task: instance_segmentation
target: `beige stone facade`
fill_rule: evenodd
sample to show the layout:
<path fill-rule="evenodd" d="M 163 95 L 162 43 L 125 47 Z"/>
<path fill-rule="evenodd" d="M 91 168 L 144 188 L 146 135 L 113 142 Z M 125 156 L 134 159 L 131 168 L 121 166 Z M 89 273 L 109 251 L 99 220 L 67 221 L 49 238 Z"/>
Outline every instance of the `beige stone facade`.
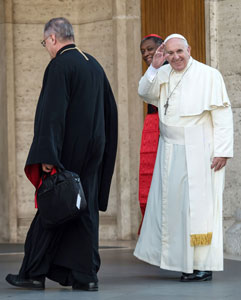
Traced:
<path fill-rule="evenodd" d="M 0 52 L 1 71 L 0 76 L 1 97 L 0 138 L 1 162 L 0 167 L 1 173 L 0 188 L 0 241 L 22 242 L 35 211 L 34 204 L 34 189 L 25 176 L 23 170 L 29 148 L 33 135 L 33 123 L 35 109 L 41 87 L 44 70 L 49 60 L 48 54 L 40 44 L 43 34 L 43 26 L 50 18 L 58 16 L 66 16 L 74 26 L 76 43 L 81 49 L 96 57 L 104 68 L 110 81 L 117 101 L 119 114 L 119 139 L 118 156 L 113 179 L 108 211 L 102 214 L 100 220 L 100 239 L 135 239 L 140 217 L 138 202 L 138 156 L 142 123 L 143 119 L 142 113 L 143 109 L 137 95 L 137 87 L 139 78 L 141 74 L 141 59 L 139 53 L 140 29 L 140 2 L 135 0 L 128 1 L 108 0 L 75 0 L 71 1 L 45 0 L 32 1 L 26 0 L 1 0 L 0 9 L 0 32 L 3 43 Z"/>
<path fill-rule="evenodd" d="M 223 74 L 230 100 L 232 104 L 234 119 L 234 158 L 228 162 L 226 177 L 226 186 L 224 194 L 224 203 L 223 207 L 224 217 L 224 249 L 229 253 L 241 255 L 241 154 L 240 150 L 241 146 L 241 63 L 240 55 L 241 49 L 241 22 L 240 18 L 241 8 L 241 2 L 238 0 L 206 0 L 206 11 L 207 37 L 208 47 L 207 51 L 208 63 L 212 66 L 218 68 Z"/>
<path fill-rule="evenodd" d="M 141 29 L 140 0 L 23 0 L 0 0 L 0 40 L 2 41 L 0 49 L 0 101 L 1 105 L 0 114 L 0 241 L 22 242 L 35 211 L 33 198 L 34 194 L 34 189 L 25 177 L 23 171 L 24 165 L 33 134 L 33 123 L 35 109 L 41 87 L 44 70 L 49 60 L 48 53 L 39 45 L 42 38 L 44 24 L 52 17 L 61 16 L 67 17 L 74 26 L 77 45 L 83 50 L 95 56 L 105 69 L 113 89 L 118 104 L 119 120 L 119 139 L 117 160 L 112 185 L 108 211 L 101 214 L 100 223 L 100 238 L 106 240 L 130 240 L 136 238 L 140 219 L 140 214 L 138 202 L 138 173 L 140 140 L 143 121 L 143 107 L 137 95 L 138 82 L 141 75 L 141 58 L 139 52 L 139 44 L 141 36 Z M 229 162 L 227 169 L 227 175 L 224 205 L 224 227 L 226 232 L 236 221 L 235 214 L 241 207 L 241 177 L 239 173 L 241 169 L 241 156 L 239 151 L 241 130 L 241 111 L 240 96 L 241 62 L 239 55 L 241 48 L 241 22 L 239 16 L 241 12 L 241 2 L 237 0 L 206 0 L 206 26 L 207 62 L 221 71 L 224 77 L 233 107 L 235 124 L 235 158 Z"/>

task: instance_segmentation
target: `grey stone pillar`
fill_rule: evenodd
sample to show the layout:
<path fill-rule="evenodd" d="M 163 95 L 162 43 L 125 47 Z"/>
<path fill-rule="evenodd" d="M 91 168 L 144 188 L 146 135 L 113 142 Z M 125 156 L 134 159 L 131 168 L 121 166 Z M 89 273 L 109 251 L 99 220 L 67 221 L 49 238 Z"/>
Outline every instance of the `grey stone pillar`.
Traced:
<path fill-rule="evenodd" d="M 241 209 L 238 209 L 235 215 L 235 223 L 231 226 L 229 228 L 226 232 L 225 237 L 225 245 L 224 249 L 226 253 L 234 255 L 238 255 L 241 256 Z"/>
<path fill-rule="evenodd" d="M 61 15 L 65 14 L 74 26 L 77 45 L 97 58 L 104 68 L 110 81 L 117 101 L 119 114 L 119 139 L 117 161 L 111 191 L 110 203 L 107 212 L 100 217 L 100 238 L 105 239 L 131 239 L 136 238 L 140 219 L 140 210 L 138 200 L 138 184 L 139 152 L 141 133 L 143 121 L 143 103 L 137 95 L 138 82 L 141 75 L 141 58 L 139 50 L 139 45 L 141 37 L 140 0 L 104 0 L 60 1 L 53 1 L 56 5 L 50 7 L 42 0 L 36 12 L 34 0 L 21 2 L 10 0 L 0 0 L 0 28 L 1 40 L 6 42 L 3 47 L 1 44 L 0 55 L 1 70 L 0 79 L 1 96 L 0 127 L 0 240 L 15 242 L 24 240 L 30 222 L 35 211 L 34 206 L 34 189 L 24 175 L 23 168 L 32 138 L 34 113 L 41 85 L 44 69 L 49 61 L 48 55 L 40 45 L 38 41 L 42 38 L 43 24 L 55 14 Z"/>
<path fill-rule="evenodd" d="M 11 0 L 7 1 L 0 0 L 0 37 L 2 42 L 0 49 L 0 108 L 1 106 L 0 113 L 0 241 L 7 242 L 5 241 L 16 242 L 17 240 L 17 218 L 16 195 L 16 184 L 15 161 L 15 119 L 14 96 L 14 82 L 13 59 L 13 37 Z"/>
<path fill-rule="evenodd" d="M 143 105 L 137 94 L 137 89 L 138 83 L 141 73 L 141 60 L 139 51 L 140 35 L 140 0 L 125 1 L 113 0 L 113 21 L 114 51 L 115 95 L 118 103 L 119 125 L 119 131 L 118 154 L 116 169 L 118 187 L 117 188 L 117 239 L 130 239 L 136 237 L 140 215 L 140 210 L 138 206 L 138 178 L 139 150 L 143 116 L 142 117 Z"/>
<path fill-rule="evenodd" d="M 6 153 L 7 155 L 7 151 L 6 144 L 7 146 L 6 131 L 7 122 L 6 115 L 6 79 L 5 81 L 6 75 L 6 66 L 5 62 L 6 58 L 5 43 L 1 43 L 0 52 L 0 71 L 1 69 L 0 76 L 0 108 L 1 106 L 0 113 L 0 241 L 6 241 L 8 234 L 8 228 L 7 224 L 8 216 L 8 205 L 7 201 L 8 197 L 7 190 L 7 163 L 8 159 Z M 1 41 L 5 41 L 5 26 L 4 5 L 3 0 L 0 0 L 0 37 Z"/>
<path fill-rule="evenodd" d="M 206 0 L 206 31 L 208 31 L 206 42 L 207 44 L 207 63 L 216 68 L 222 73 L 227 89 L 228 94 L 232 105 L 234 120 L 234 158 L 228 161 L 226 169 L 226 180 L 223 205 L 224 225 L 224 248 L 228 253 L 241 255 L 240 247 L 241 243 L 240 237 L 241 229 L 241 178 L 240 174 L 241 166 L 241 154 L 240 150 L 241 144 L 241 104 L 240 100 L 241 94 L 240 84 L 241 78 L 241 60 L 239 60 L 241 44 L 240 38 L 241 34 L 241 24 L 240 20 L 241 4 L 240 0 Z"/>

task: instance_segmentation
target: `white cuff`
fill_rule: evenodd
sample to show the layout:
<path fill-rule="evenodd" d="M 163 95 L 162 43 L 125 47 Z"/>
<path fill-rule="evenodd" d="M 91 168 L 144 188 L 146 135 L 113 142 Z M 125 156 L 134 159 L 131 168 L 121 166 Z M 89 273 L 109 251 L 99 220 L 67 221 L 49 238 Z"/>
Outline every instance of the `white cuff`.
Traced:
<path fill-rule="evenodd" d="M 147 77 L 150 81 L 154 81 L 153 80 L 158 72 L 159 71 L 159 67 L 158 69 L 155 68 L 151 65 L 150 65 L 146 72 Z"/>

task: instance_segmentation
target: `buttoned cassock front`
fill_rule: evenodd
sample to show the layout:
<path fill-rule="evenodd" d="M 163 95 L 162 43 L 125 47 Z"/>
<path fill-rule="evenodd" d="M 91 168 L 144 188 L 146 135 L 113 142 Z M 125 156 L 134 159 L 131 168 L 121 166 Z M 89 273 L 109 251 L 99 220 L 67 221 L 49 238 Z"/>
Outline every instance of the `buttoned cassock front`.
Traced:
<path fill-rule="evenodd" d="M 223 270 L 222 209 L 222 196 L 224 185 L 225 168 L 215 172 L 210 168 L 213 157 L 233 157 L 233 129 L 232 114 L 230 104 L 221 74 L 215 69 L 198 62 L 190 58 L 187 67 L 181 72 L 175 72 L 170 65 L 162 66 L 158 71 L 150 67 L 142 78 L 139 85 L 139 94 L 145 101 L 158 107 L 160 123 L 160 137 L 157 157 L 144 220 L 139 239 L 134 254 L 140 259 L 165 269 L 191 273 L 194 269 L 203 270 Z M 211 233 L 211 245 L 200 245 L 198 239 L 196 246 L 191 246 L 191 239 L 199 236 L 207 236 Z M 173 89 L 166 115 L 164 113 L 164 107 L 167 97 Z M 168 81 L 170 85 L 168 90 Z"/>

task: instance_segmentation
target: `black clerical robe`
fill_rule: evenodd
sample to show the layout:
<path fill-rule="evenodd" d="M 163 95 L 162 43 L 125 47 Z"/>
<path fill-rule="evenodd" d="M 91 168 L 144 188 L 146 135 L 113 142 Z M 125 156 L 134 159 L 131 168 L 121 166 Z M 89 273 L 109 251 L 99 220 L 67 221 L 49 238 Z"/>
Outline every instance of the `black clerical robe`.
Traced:
<path fill-rule="evenodd" d="M 46 163 L 78 173 L 81 180 L 88 204 L 87 210 L 77 219 L 52 230 L 47 230 L 42 227 L 38 211 L 31 225 L 25 243 L 25 255 L 19 275 L 26 278 L 47 277 L 58 282 L 63 285 L 72 285 L 74 281 L 84 283 L 97 281 L 96 273 L 99 269 L 100 261 L 98 250 L 99 209 L 105 211 L 107 207 L 109 192 L 115 161 L 117 145 L 117 110 L 115 100 L 107 78 L 100 64 L 90 55 L 80 53 L 73 43 L 59 50 L 55 58 L 51 60 L 45 71 L 42 88 L 36 110 L 33 141 L 30 149 L 25 168 L 26 175 L 37 188 L 41 174 L 41 164 Z"/>

